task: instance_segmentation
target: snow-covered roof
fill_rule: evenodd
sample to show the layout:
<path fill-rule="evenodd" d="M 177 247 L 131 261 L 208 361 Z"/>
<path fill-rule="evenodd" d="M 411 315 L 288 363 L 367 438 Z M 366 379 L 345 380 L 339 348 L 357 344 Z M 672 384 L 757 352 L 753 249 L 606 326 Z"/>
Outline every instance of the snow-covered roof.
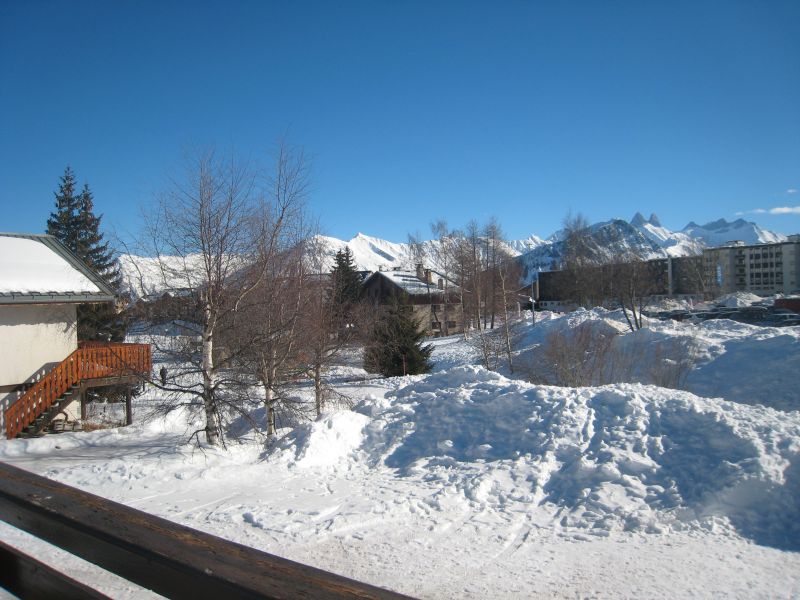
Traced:
<path fill-rule="evenodd" d="M 51 235 L 0 233 L 0 304 L 106 302 L 114 300 L 114 293 L 102 279 Z"/>
<path fill-rule="evenodd" d="M 432 283 L 427 283 L 418 277 L 415 271 L 399 270 L 374 272 L 371 277 L 379 276 L 383 276 L 410 295 L 423 295 L 433 293 L 437 293 L 441 291 L 438 286 L 438 279 L 447 280 L 448 290 L 453 291 L 457 288 L 456 284 L 451 281 L 446 279 L 443 275 L 435 271 L 431 271 L 432 275 Z"/>

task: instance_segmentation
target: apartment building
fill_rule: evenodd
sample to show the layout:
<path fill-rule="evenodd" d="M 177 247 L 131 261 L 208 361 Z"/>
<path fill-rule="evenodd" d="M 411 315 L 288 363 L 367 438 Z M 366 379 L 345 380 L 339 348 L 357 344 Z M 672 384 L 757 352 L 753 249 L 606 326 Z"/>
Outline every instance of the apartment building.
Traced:
<path fill-rule="evenodd" d="M 704 250 L 703 255 L 704 266 L 708 278 L 716 283 L 721 293 L 745 291 L 760 295 L 769 295 L 777 293 L 784 293 L 788 294 L 800 292 L 800 235 L 791 235 L 786 242 L 768 244 L 746 245 L 742 242 L 734 241 L 723 246 Z"/>

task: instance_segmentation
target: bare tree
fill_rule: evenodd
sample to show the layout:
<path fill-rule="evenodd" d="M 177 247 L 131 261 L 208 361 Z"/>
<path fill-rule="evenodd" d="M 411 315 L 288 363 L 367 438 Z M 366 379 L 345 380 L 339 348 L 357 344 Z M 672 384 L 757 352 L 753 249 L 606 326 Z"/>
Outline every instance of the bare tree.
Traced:
<path fill-rule="evenodd" d="M 323 373 L 341 353 L 344 349 L 350 346 L 360 334 L 360 326 L 364 319 L 363 312 L 365 305 L 361 303 L 341 303 L 336 301 L 332 282 L 324 266 L 325 250 L 321 244 L 312 242 L 306 249 L 306 258 L 310 265 L 311 272 L 306 289 L 301 330 L 301 353 L 306 375 L 312 379 L 314 387 L 315 405 L 315 413 L 318 417 L 325 408 L 327 399 L 332 396 L 347 403 L 347 399 L 326 384 Z"/>
<path fill-rule="evenodd" d="M 494 329 L 498 309 L 498 305 L 502 305 L 504 298 L 498 298 L 500 292 L 498 285 L 498 278 L 499 265 L 504 259 L 506 253 L 503 244 L 503 236 L 501 228 L 496 218 L 492 217 L 488 223 L 484 226 L 483 235 L 485 247 L 484 258 L 484 267 L 485 271 L 483 281 L 485 286 L 483 296 L 485 300 L 483 313 L 484 328 L 487 328 L 487 317 L 489 329 Z"/>
<path fill-rule="evenodd" d="M 662 290 L 662 274 L 658 263 L 644 260 L 638 256 L 629 254 L 616 259 L 620 261 L 610 265 L 602 272 L 610 274 L 611 288 L 607 292 L 615 298 L 617 303 L 622 310 L 629 328 L 633 331 L 643 328 L 643 312 L 646 299 L 650 296 Z"/>
<path fill-rule="evenodd" d="M 185 365 L 158 386 L 168 391 L 196 396 L 202 400 L 205 419 L 204 431 L 209 445 L 223 444 L 222 407 L 243 411 L 231 392 L 241 387 L 247 349 L 251 349 L 256 338 L 262 342 L 265 331 L 276 329 L 275 322 L 252 319 L 254 314 L 274 316 L 265 309 L 278 292 L 271 287 L 284 267 L 287 249 L 298 241 L 298 216 L 307 187 L 307 166 L 302 153 L 280 143 L 274 170 L 260 172 L 232 156 L 220 157 L 212 151 L 199 152 L 189 157 L 181 177 L 173 179 L 146 220 L 150 253 L 154 256 L 162 287 L 180 297 L 187 297 L 198 303 L 197 318 L 201 341 L 197 353 L 190 345 L 175 346 L 177 363 Z M 248 331 L 246 341 L 236 332 Z"/>
<path fill-rule="evenodd" d="M 201 349 L 198 360 L 191 358 L 187 374 L 198 373 L 201 382 L 182 385 L 173 390 L 197 395 L 203 402 L 206 441 L 211 445 L 221 445 L 221 424 L 217 399 L 220 384 L 214 351 L 217 328 L 230 304 L 227 297 L 232 279 L 253 251 L 253 241 L 247 226 L 253 214 L 255 182 L 253 173 L 233 156 L 220 157 L 212 150 L 195 153 L 187 158 L 182 177 L 173 179 L 147 219 L 146 228 L 150 250 L 155 257 L 162 284 L 168 289 L 178 289 L 196 298 L 200 305 Z M 236 292 L 243 296 L 249 291 L 245 288 Z"/>
<path fill-rule="evenodd" d="M 505 251 L 497 267 L 497 276 L 500 281 L 501 300 L 504 344 L 504 348 L 510 373 L 514 373 L 513 351 L 515 344 L 515 336 L 513 330 L 512 316 L 509 310 L 514 308 L 518 301 L 517 289 L 521 279 L 521 265 L 509 254 Z"/>
<path fill-rule="evenodd" d="M 407 241 L 409 249 L 409 257 L 412 264 L 407 267 L 412 268 L 417 264 L 425 263 L 426 253 L 425 248 L 425 244 L 418 233 L 411 234 L 409 233 L 407 237 Z"/>
<path fill-rule="evenodd" d="M 470 305 L 469 300 L 471 294 L 468 288 L 471 285 L 470 280 L 470 261 L 471 253 L 468 242 L 464 233 L 460 230 L 453 230 L 450 234 L 450 247 L 452 254 L 453 273 L 458 287 L 458 299 L 461 315 L 463 322 L 463 334 L 465 340 L 469 338 L 470 332 L 470 324 L 471 314 L 469 308 Z"/>
<path fill-rule="evenodd" d="M 450 334 L 450 325 L 452 312 L 456 309 L 452 305 L 453 295 L 450 283 L 456 279 L 454 269 L 458 253 L 457 249 L 458 239 L 457 234 L 448 230 L 446 221 L 440 219 L 430 225 L 434 241 L 431 245 L 433 262 L 443 275 L 442 288 L 442 307 L 444 318 L 442 333 L 446 336 Z"/>
<path fill-rule="evenodd" d="M 308 224 L 305 207 L 309 182 L 308 164 L 302 151 L 281 144 L 276 153 L 274 170 L 265 180 L 264 191 L 258 202 L 250 224 L 256 244 L 252 260 L 242 272 L 242 286 L 249 291 L 246 297 L 237 297 L 231 329 L 232 353 L 255 379 L 263 390 L 267 435 L 273 435 L 276 430 L 276 404 L 287 397 L 283 392 L 286 382 L 301 372 L 297 356 L 303 308 L 309 277 L 304 256 L 311 229 Z"/>
<path fill-rule="evenodd" d="M 590 306 L 596 302 L 594 296 L 597 290 L 599 281 L 597 266 L 600 265 L 588 221 L 581 213 L 573 214 L 569 212 L 563 222 L 561 268 L 566 274 L 559 279 L 562 288 L 559 293 L 566 299 L 570 300 L 579 306 Z"/>
<path fill-rule="evenodd" d="M 464 269 L 465 275 L 465 282 L 468 291 L 465 291 L 465 300 L 468 304 L 468 314 L 472 315 L 477 331 L 482 330 L 482 310 L 483 300 L 482 296 L 483 280 L 482 276 L 484 272 L 481 249 L 482 244 L 479 226 L 476 221 L 472 220 L 467 225 L 465 240 L 465 251 L 462 255 L 465 261 Z"/>

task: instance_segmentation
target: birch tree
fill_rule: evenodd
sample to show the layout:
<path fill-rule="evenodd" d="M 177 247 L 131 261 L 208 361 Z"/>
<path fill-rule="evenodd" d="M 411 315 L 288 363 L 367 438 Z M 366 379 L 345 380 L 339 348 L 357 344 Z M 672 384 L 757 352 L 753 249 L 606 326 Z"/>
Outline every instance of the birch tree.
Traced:
<path fill-rule="evenodd" d="M 205 420 L 204 430 L 207 443 L 214 446 L 223 444 L 218 399 L 220 391 L 219 370 L 214 354 L 215 336 L 225 312 L 234 306 L 226 296 L 231 287 L 231 280 L 254 248 L 248 224 L 253 215 L 255 182 L 253 172 L 233 156 L 220 157 L 213 149 L 190 154 L 185 161 L 183 171 L 170 182 L 146 220 L 147 242 L 155 259 L 162 286 L 168 290 L 179 289 L 195 298 L 200 304 L 199 326 L 201 341 L 199 356 L 189 355 L 182 357 L 191 365 L 185 369 L 186 379 L 172 378 L 170 385 L 164 384 L 165 389 L 194 395 L 202 401 Z M 241 288 L 238 293 L 244 296 L 249 290 Z M 195 382 L 192 375 L 199 375 L 199 381 Z"/>

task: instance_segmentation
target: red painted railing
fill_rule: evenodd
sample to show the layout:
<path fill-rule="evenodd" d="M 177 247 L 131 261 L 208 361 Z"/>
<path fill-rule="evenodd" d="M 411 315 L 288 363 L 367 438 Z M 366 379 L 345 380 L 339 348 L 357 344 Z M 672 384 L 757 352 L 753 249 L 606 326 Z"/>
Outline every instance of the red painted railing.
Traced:
<path fill-rule="evenodd" d="M 152 368 L 151 347 L 147 344 L 134 344 L 86 342 L 50 371 L 21 396 L 4 414 L 8 440 L 14 438 L 74 385 L 88 379 L 149 374 Z"/>

